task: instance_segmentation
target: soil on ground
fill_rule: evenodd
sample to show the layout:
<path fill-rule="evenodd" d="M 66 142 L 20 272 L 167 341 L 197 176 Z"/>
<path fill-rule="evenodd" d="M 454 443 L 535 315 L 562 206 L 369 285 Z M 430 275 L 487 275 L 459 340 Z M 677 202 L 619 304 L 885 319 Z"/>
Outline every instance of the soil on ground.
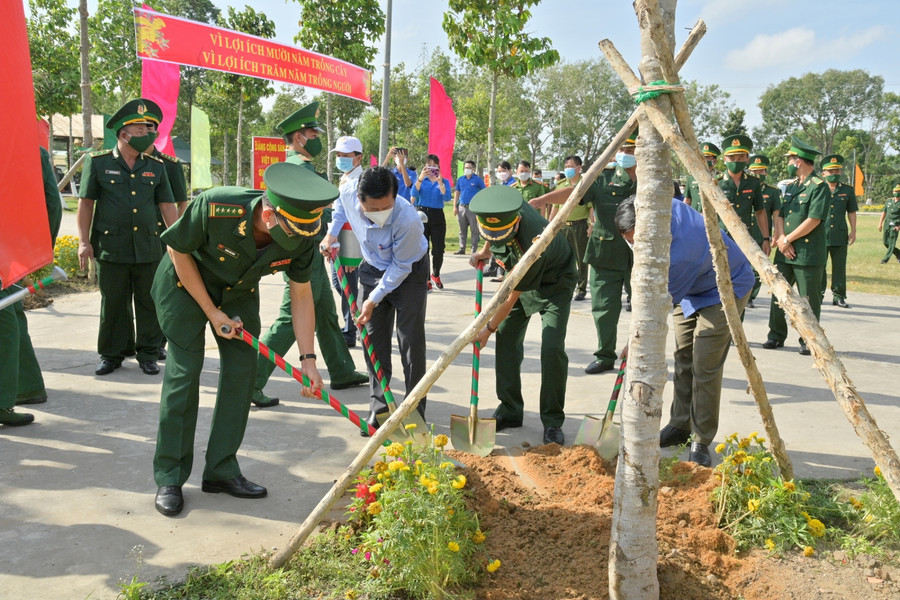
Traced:
<path fill-rule="evenodd" d="M 487 539 L 486 548 L 491 559 L 501 559 L 502 568 L 487 577 L 475 596 L 479 600 L 551 600 L 564 599 L 599 600 L 608 598 L 608 558 L 614 487 L 614 467 L 599 457 L 593 446 L 560 447 L 554 444 L 516 451 L 496 450 L 486 458 L 460 453 L 448 452 L 466 465 L 465 471 Z M 709 499 L 714 483 L 711 470 L 689 463 L 677 463 L 672 470 L 673 480 L 662 483 L 659 491 L 658 524 L 660 598 L 664 600 L 768 600 L 873 599 L 900 598 L 900 569 L 866 556 L 850 559 L 839 551 L 808 558 L 798 554 L 777 559 L 763 550 L 736 557 L 734 539 L 716 526 L 716 517 Z"/>
<path fill-rule="evenodd" d="M 23 307 L 25 311 L 36 309 L 43 308 L 53 303 L 55 297 L 69 294 L 93 291 L 97 289 L 96 285 L 92 285 L 84 278 L 73 278 L 67 281 L 56 283 L 43 289 L 36 290 L 35 293 L 26 295 L 23 299 Z"/>

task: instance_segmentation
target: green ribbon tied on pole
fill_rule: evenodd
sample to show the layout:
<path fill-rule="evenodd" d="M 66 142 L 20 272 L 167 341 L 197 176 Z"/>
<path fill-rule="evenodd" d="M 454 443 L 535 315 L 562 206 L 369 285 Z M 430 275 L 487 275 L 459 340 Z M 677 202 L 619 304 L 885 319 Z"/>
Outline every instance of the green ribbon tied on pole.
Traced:
<path fill-rule="evenodd" d="M 629 91 L 634 97 L 635 104 L 640 104 L 648 100 L 657 98 L 660 94 L 682 92 L 685 90 L 680 86 L 680 82 L 670 84 L 663 80 L 651 82 L 645 86 L 640 86 Z"/>

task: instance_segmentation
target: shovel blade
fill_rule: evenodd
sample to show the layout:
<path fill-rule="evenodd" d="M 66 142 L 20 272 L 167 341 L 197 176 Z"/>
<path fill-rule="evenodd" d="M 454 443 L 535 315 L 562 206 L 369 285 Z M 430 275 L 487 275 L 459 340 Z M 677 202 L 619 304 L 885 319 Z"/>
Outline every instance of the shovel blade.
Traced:
<path fill-rule="evenodd" d="M 494 448 L 496 437 L 496 418 L 472 418 L 467 416 L 451 415 L 450 429 L 452 442 L 454 449 L 484 457 L 489 455 Z"/>
<path fill-rule="evenodd" d="M 601 436 L 603 425 L 603 420 L 592 416 L 586 415 L 583 420 L 576 435 L 574 442 L 575 445 L 586 444 L 596 444 Z"/>
<path fill-rule="evenodd" d="M 412 440 L 416 446 L 427 446 L 430 441 L 430 428 L 416 408 L 401 421 L 401 426 L 397 427 L 390 435 L 391 441 L 396 441 L 402 443 L 407 440 Z M 384 413 L 376 414 L 376 418 L 380 426 L 384 424 L 394 411 Z M 413 424 L 416 426 L 411 429 L 406 429 L 407 424 Z"/>
<path fill-rule="evenodd" d="M 606 429 L 595 444 L 599 455 L 605 460 L 610 461 L 618 455 L 619 450 L 620 426 L 615 423 L 609 423 Z"/>

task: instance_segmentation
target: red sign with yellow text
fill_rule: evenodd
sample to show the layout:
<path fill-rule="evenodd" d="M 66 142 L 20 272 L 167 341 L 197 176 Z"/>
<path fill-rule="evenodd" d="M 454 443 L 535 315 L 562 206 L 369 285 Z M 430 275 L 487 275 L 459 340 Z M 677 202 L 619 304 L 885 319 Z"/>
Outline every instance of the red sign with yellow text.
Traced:
<path fill-rule="evenodd" d="M 324 55 L 281 44 L 251 35 L 143 9 L 134 8 L 137 45 L 137 56 L 142 59 L 154 60 L 204 68 L 309 87 L 361 100 L 371 103 L 371 73 L 364 68 Z"/>
<path fill-rule="evenodd" d="M 286 155 L 286 146 L 283 138 L 277 137 L 252 137 L 252 144 L 253 189 L 263 190 L 266 189 L 263 179 L 263 175 L 266 168 L 270 165 L 279 162 L 284 162 Z"/>

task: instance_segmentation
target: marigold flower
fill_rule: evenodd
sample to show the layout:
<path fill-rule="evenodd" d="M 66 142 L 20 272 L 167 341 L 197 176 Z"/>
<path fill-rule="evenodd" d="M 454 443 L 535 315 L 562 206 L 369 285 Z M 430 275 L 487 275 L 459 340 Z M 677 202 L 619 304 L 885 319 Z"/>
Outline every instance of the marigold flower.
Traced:
<path fill-rule="evenodd" d="M 403 451 L 403 445 L 396 442 L 394 442 L 387 448 L 386 453 L 389 456 L 393 457 L 397 457 L 401 455 Z"/>
<path fill-rule="evenodd" d="M 374 467 L 374 471 L 377 475 L 386 471 L 388 467 L 387 463 L 386 463 L 382 461 L 379 461 L 375 463 Z"/>
<path fill-rule="evenodd" d="M 406 440 L 404 443 L 404 445 L 411 446 L 413 445 L 413 441 L 411 440 Z"/>
<path fill-rule="evenodd" d="M 473 542 L 476 544 L 480 544 L 484 542 L 486 538 L 486 537 L 483 532 L 479 529 L 480 530 L 476 530 L 473 536 Z"/>
<path fill-rule="evenodd" d="M 455 489 L 461 489 L 465 486 L 467 481 L 465 475 L 458 475 L 451 484 Z"/>
<path fill-rule="evenodd" d="M 766 548 L 770 551 L 774 551 L 776 547 L 776 545 L 772 539 L 770 538 L 769 538 L 765 540 L 765 544 Z"/>
<path fill-rule="evenodd" d="M 811 518 L 811 517 L 806 511 L 801 511 L 801 513 L 807 520 L 808 522 Z"/>
<path fill-rule="evenodd" d="M 457 552 L 459 551 L 459 547 L 458 543 L 452 541 L 448 543 L 448 548 L 453 552 Z"/>
<path fill-rule="evenodd" d="M 757 441 L 757 443 L 761 445 L 765 443 L 766 439 L 763 437 L 758 437 L 756 441 Z"/>
<path fill-rule="evenodd" d="M 823 523 L 817 519 L 811 519 L 808 521 L 808 525 L 813 536 L 816 537 L 820 537 L 824 536 L 825 532 L 825 527 Z"/>
<path fill-rule="evenodd" d="M 722 443 L 721 443 L 716 446 L 715 451 L 716 453 L 720 453 L 721 454 L 726 448 L 726 444 Z"/>
<path fill-rule="evenodd" d="M 379 491 L 383 488 L 383 484 L 381 483 L 377 483 L 369 487 L 369 492 L 373 494 L 377 493 Z"/>
<path fill-rule="evenodd" d="M 404 426 L 405 430 L 414 430 L 417 426 L 417 424 L 413 423 L 409 423 Z"/>
<path fill-rule="evenodd" d="M 379 501 L 374 501 L 368 505 L 367 510 L 368 513 L 374 516 L 380 514 L 382 511 L 382 507 Z"/>
<path fill-rule="evenodd" d="M 744 449 L 749 447 L 750 443 L 750 439 L 748 438 L 742 438 L 738 444 L 739 448 Z"/>
<path fill-rule="evenodd" d="M 345 600 L 355 600 L 357 597 L 357 593 L 356 591 L 352 589 L 348 589 L 345 593 Z"/>
<path fill-rule="evenodd" d="M 882 477 L 883 475 L 881 470 L 879 466 L 876 465 L 874 468 L 874 474 L 878 477 Z"/>
<path fill-rule="evenodd" d="M 447 445 L 449 441 L 448 437 L 443 434 L 438 434 L 434 439 L 434 446 L 438 448 L 442 448 Z"/>
<path fill-rule="evenodd" d="M 750 499 L 748 502 L 748 510 L 751 512 L 755 512 L 759 509 L 760 505 L 760 501 L 756 499 Z"/>
<path fill-rule="evenodd" d="M 815 553 L 815 552 L 814 548 L 810 546 L 806 546 L 803 551 L 803 555 L 806 557 L 812 557 Z"/>
<path fill-rule="evenodd" d="M 785 481 L 783 485 L 785 490 L 789 492 L 794 492 L 796 488 L 795 484 L 791 481 Z"/>
<path fill-rule="evenodd" d="M 486 567 L 488 572 L 492 573 L 499 569 L 501 565 L 501 561 L 498 559 L 490 563 Z"/>
<path fill-rule="evenodd" d="M 408 468 L 402 460 L 396 460 L 389 463 L 388 467 L 390 472 L 393 472 L 401 470 L 405 470 L 404 467 Z"/>
<path fill-rule="evenodd" d="M 428 492 L 432 495 L 436 494 L 439 490 L 438 482 L 434 481 L 427 487 Z"/>
<path fill-rule="evenodd" d="M 864 506 L 863 505 L 859 500 L 853 497 L 849 497 L 849 503 L 856 509 L 860 509 Z"/>

